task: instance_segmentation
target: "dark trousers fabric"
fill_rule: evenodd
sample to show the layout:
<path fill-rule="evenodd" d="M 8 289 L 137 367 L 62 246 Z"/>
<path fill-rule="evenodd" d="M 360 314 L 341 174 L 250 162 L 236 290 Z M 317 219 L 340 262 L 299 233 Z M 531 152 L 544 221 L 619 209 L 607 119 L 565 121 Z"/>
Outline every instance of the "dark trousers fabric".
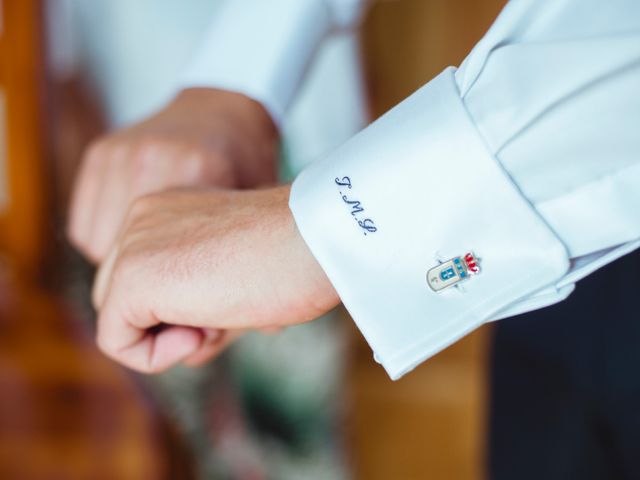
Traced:
<path fill-rule="evenodd" d="M 498 322 L 495 331 L 492 359 L 489 466 L 491 480 L 595 480 L 640 479 L 640 251 L 619 260 L 580 282 L 576 290 L 568 300 L 556 306 Z"/>

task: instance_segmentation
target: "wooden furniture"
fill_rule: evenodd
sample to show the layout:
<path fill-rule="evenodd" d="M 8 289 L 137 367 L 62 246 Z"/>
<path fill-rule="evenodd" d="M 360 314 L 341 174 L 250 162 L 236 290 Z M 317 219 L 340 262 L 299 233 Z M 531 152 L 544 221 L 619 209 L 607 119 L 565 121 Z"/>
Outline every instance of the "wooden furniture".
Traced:
<path fill-rule="evenodd" d="M 52 218 L 54 201 L 50 161 L 56 157 L 45 140 L 57 120 L 49 106 L 60 102 L 52 96 L 56 91 L 47 84 L 44 68 L 43 21 L 42 4 L 36 0 L 0 0 L 0 53 L 0 479 L 84 479 L 157 480 L 174 478 L 193 479 L 191 465 L 168 425 L 131 376 L 97 351 L 86 321 L 81 321 L 65 301 L 43 287 L 43 266 L 55 243 Z"/>
<path fill-rule="evenodd" d="M 41 27 L 42 14 L 39 2 L 28 0 L 15 1 L 3 0 L 0 17 L 0 124 L 3 129 L 0 147 L 0 179 L 5 180 L 0 186 L 3 200 L 0 204 L 0 249 L 5 260 L 9 260 L 18 274 L 35 277 L 42 258 L 45 245 L 46 216 L 46 174 L 44 161 L 42 113 L 43 65 Z"/>

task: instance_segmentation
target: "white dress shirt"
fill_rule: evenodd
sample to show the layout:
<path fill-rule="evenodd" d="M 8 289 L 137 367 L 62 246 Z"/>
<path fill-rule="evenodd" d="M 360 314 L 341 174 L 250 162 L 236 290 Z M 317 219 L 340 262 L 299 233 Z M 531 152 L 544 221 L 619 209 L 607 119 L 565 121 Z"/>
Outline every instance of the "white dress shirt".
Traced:
<path fill-rule="evenodd" d="M 290 205 L 300 232 L 385 369 L 394 380 L 483 323 L 556 303 L 571 294 L 577 280 L 640 246 L 640 2 L 632 0 L 512 0 L 458 69 L 449 68 L 327 157 L 314 162 L 294 181 Z M 262 101 L 278 122 L 288 107 L 315 48 L 328 32 L 356 21 L 362 3 L 354 0 L 231 0 L 224 21 L 213 26 L 208 42 L 185 78 L 185 85 L 208 85 L 239 91 Z M 469 251 L 479 258 L 480 273 L 462 281 L 459 286 L 435 293 L 427 283 L 427 271 Z"/>

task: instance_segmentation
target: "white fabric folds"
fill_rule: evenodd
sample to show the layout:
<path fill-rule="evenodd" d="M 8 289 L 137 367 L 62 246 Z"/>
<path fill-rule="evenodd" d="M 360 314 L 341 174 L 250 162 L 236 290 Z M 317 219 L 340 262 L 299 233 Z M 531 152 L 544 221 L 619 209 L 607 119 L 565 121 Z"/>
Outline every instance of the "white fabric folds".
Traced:
<path fill-rule="evenodd" d="M 311 165 L 294 182 L 290 202 L 299 230 L 381 363 L 393 379 L 397 379 L 423 361 L 474 329 L 511 304 L 559 280 L 570 267 L 565 247 L 522 195 L 487 149 L 461 102 L 452 68 L 445 71 L 328 157 Z M 427 285 L 426 272 L 441 261 L 470 252 L 480 258 L 481 273 L 446 291 L 435 293 Z"/>

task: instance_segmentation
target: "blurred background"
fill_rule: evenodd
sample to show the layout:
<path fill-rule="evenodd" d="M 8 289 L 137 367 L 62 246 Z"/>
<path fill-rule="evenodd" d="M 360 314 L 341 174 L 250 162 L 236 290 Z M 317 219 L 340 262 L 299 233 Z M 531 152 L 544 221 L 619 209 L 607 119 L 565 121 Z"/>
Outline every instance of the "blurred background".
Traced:
<path fill-rule="evenodd" d="M 93 345 L 94 315 L 88 303 L 93 270 L 66 244 L 64 229 L 70 187 L 85 146 L 102 133 L 146 117 L 174 95 L 180 76 L 221 2 L 215 0 L 136 0 L 0 0 L 0 479 L 207 479 L 427 479 L 476 480 L 487 478 L 489 359 L 490 327 L 475 332 L 395 383 L 390 381 L 344 311 L 337 310 L 320 321 L 291 329 L 279 336 L 249 335 L 214 364 L 198 370 L 178 369 L 153 378 L 132 374 L 102 356 Z M 359 32 L 336 35 L 318 53 L 299 98 L 284 123 L 282 179 L 290 178 L 308 162 L 329 151 L 448 66 L 459 64 L 503 7 L 504 0 L 394 0 L 375 2 Z"/>

